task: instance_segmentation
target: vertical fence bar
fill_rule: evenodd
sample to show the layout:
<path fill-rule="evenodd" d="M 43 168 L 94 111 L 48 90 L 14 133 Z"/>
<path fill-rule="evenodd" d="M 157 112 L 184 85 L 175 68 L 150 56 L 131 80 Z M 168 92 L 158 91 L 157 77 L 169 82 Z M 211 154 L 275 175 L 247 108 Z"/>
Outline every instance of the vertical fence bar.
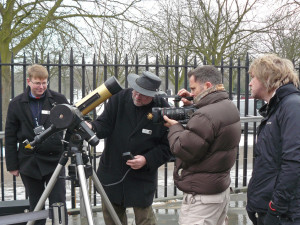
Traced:
<path fill-rule="evenodd" d="M 145 68 L 147 72 L 149 69 L 149 64 L 148 55 L 146 53 L 146 63 L 145 66 L 146 64 Z"/>
<path fill-rule="evenodd" d="M 15 90 L 14 89 L 14 74 L 15 76 L 14 71 L 14 56 L 12 52 L 11 57 L 11 99 L 15 98 L 14 97 Z M 16 200 L 16 178 L 17 177 L 13 176 L 13 199 Z"/>
<path fill-rule="evenodd" d="M 71 47 L 70 60 L 70 69 L 69 67 L 70 71 L 70 103 L 73 104 L 74 102 L 74 91 L 73 93 L 74 87 L 74 63 L 73 54 L 73 50 Z"/>
<path fill-rule="evenodd" d="M 237 86 L 236 91 L 237 103 L 237 107 L 240 112 L 240 81 L 241 71 L 240 62 L 240 58 L 238 58 L 238 62 L 237 75 Z M 237 152 L 237 153 L 235 169 L 235 187 L 236 189 L 238 187 L 238 183 L 239 179 L 238 180 L 239 174 L 239 155 L 240 157 L 239 148 Z"/>
<path fill-rule="evenodd" d="M 3 202 L 5 200 L 4 191 L 4 166 L 3 145 L 3 140 L 4 139 L 0 138 L 0 144 L 1 150 L 0 148 L 1 154 L 1 198 Z M 2 125 L 3 121 L 2 116 L 3 118 L 2 109 L 2 96 L 0 96 L 0 131 L 4 130 Z M 2 66 L 1 51 L 0 54 L 0 86 L 2 89 Z"/>
<path fill-rule="evenodd" d="M 104 58 L 104 81 L 106 81 L 107 77 L 108 66 L 107 63 L 107 57 L 105 53 Z"/>
<path fill-rule="evenodd" d="M 84 67 L 84 71 L 83 69 L 82 72 L 84 76 L 84 83 L 83 81 L 82 86 L 84 91 L 84 95 L 85 97 L 85 92 L 87 92 L 85 86 L 86 86 L 85 84 L 86 82 L 85 81 L 86 65 L 84 57 L 84 55 L 83 54 L 83 59 L 82 63 Z M 95 172 L 96 172 L 96 154 L 96 147 L 91 147 L 93 150 L 93 158 L 91 160 L 92 165 Z M 95 185 L 93 185 L 93 196 L 94 206 L 96 206 L 97 202 L 97 193 Z M 96 111 L 94 108 L 93 113 L 93 120 L 95 120 L 97 118 Z M 94 57 L 93 64 L 94 64 L 96 59 L 96 55 L 94 55 Z M 98 57 L 99 61 L 100 61 L 100 56 Z"/>
<path fill-rule="evenodd" d="M 156 55 L 155 69 L 155 73 L 158 77 L 159 75 L 159 64 L 158 55 Z"/>
<path fill-rule="evenodd" d="M 222 79 L 221 81 L 224 85 L 224 61 L 222 56 L 221 61 L 221 69 Z"/>
<path fill-rule="evenodd" d="M 158 55 L 156 55 L 155 68 L 155 73 L 159 78 L 159 64 Z M 156 181 L 156 185 L 155 198 L 159 197 L 158 196 L 158 178 Z M 146 65 L 148 65 L 148 54 L 146 60 Z M 164 182 L 166 186 L 166 178 L 164 181 Z M 150 68 L 146 69 L 149 70 L 149 69 Z M 161 88 L 160 86 L 159 88 Z"/>
<path fill-rule="evenodd" d="M 178 54 L 175 59 L 175 94 L 177 94 L 179 90 L 178 84 L 179 82 L 179 59 Z M 176 106 L 176 103 L 175 106 L 177 107 L 179 106 Z"/>
<path fill-rule="evenodd" d="M 74 102 L 73 89 L 74 91 L 74 67 L 73 54 L 73 50 L 71 47 L 70 58 L 70 63 L 69 67 L 70 73 L 70 103 L 73 104 Z M 71 206 L 72 208 L 76 208 L 76 196 L 75 185 L 75 181 L 71 180 Z M 76 163 L 72 160 L 74 159 L 71 159 L 72 163 Z"/>
<path fill-rule="evenodd" d="M 62 63 L 61 54 L 59 54 L 58 69 L 58 92 L 61 93 L 62 89 L 61 91 L 62 81 Z"/>
<path fill-rule="evenodd" d="M 26 78 L 26 57 L 24 52 L 23 59 L 23 92 L 25 92 L 26 88 L 26 83 L 27 85 Z"/>
<path fill-rule="evenodd" d="M 164 177 L 165 175 L 164 180 L 164 197 L 167 197 L 168 195 L 168 184 L 167 186 L 168 178 L 168 163 L 165 163 L 164 166 Z M 168 79 L 169 73 L 168 66 L 169 62 L 168 55 L 166 56 L 165 71 L 165 88 L 166 92 L 168 91 L 168 87 L 169 87 L 168 83 Z"/>
<path fill-rule="evenodd" d="M 184 67 L 183 72 L 184 80 L 184 84 L 183 88 L 186 89 L 187 89 L 188 85 L 188 80 L 187 76 L 188 72 L 188 58 L 189 57 L 185 56 L 184 61 Z"/>
<path fill-rule="evenodd" d="M 51 78 L 50 69 L 50 57 L 48 52 L 47 57 L 47 63 L 46 67 L 48 72 L 49 78 L 48 76 L 49 85 L 48 83 L 48 87 L 49 89 L 51 84 L 50 83 Z"/>
<path fill-rule="evenodd" d="M 230 57 L 230 61 L 229 72 L 229 99 L 233 100 L 231 99 L 233 99 L 232 92 L 232 84 L 233 68 L 233 62 L 232 57 Z"/>
<path fill-rule="evenodd" d="M 114 71 L 114 75 L 118 80 L 118 67 L 117 54 L 115 54 L 115 60 Z"/>
<path fill-rule="evenodd" d="M 166 58 L 165 69 L 165 90 L 168 90 L 169 88 L 169 58 L 167 54 Z"/>
<path fill-rule="evenodd" d="M 35 63 L 38 64 L 39 62 L 38 57 L 36 52 L 35 57 Z"/>
<path fill-rule="evenodd" d="M 127 79 L 129 72 L 128 60 L 128 56 L 126 53 L 125 60 L 125 88 L 128 88 L 128 83 Z"/>
<path fill-rule="evenodd" d="M 244 123 L 244 147 L 243 166 L 243 186 L 246 186 L 247 184 L 247 164 L 248 146 L 248 123 Z M 249 64 L 249 56 L 247 52 L 245 67 L 245 111 L 244 116 L 246 116 L 248 115 L 248 111 L 249 93 L 249 76 L 248 72 Z"/>
<path fill-rule="evenodd" d="M 86 72 L 85 57 L 83 53 L 82 60 L 82 90 L 81 97 L 84 98 L 86 93 L 85 82 L 86 84 L 85 79 Z"/>
<path fill-rule="evenodd" d="M 136 55 L 135 66 L 135 73 L 138 74 L 139 74 L 139 69 L 138 64 L 139 62 L 138 55 Z"/>

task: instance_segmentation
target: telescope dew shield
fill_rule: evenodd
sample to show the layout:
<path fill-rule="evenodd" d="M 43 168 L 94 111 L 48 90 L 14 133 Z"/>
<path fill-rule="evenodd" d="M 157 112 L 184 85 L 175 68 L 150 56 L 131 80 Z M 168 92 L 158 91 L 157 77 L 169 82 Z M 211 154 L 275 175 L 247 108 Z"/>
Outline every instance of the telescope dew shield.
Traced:
<path fill-rule="evenodd" d="M 85 115 L 95 108 L 110 97 L 115 94 L 122 90 L 122 88 L 119 83 L 115 77 L 111 77 L 107 80 L 100 86 L 93 91 L 78 102 L 75 105 L 83 115 Z"/>

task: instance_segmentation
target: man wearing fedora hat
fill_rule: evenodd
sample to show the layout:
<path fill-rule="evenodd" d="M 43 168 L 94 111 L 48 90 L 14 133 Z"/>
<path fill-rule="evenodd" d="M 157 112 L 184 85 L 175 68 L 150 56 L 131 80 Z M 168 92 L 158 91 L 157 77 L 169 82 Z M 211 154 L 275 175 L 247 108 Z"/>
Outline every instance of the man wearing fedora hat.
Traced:
<path fill-rule="evenodd" d="M 168 103 L 162 98 L 157 96 L 164 93 L 159 90 L 161 79 L 151 72 L 145 71 L 141 76 L 134 74 L 129 74 L 127 78 L 128 82 L 131 87 L 123 90 L 109 99 L 104 111 L 96 120 L 91 123 L 93 129 L 99 138 L 106 138 L 107 142 L 101 157 L 97 174 L 104 188 L 107 195 L 122 223 L 127 225 L 126 207 L 133 207 L 136 224 L 156 224 L 156 219 L 152 209 L 152 204 L 156 188 L 157 180 L 157 169 L 163 164 L 169 160 L 171 156 L 167 136 L 167 128 L 160 124 L 155 124 L 150 120 L 147 119 L 147 114 L 152 112 L 152 107 L 168 107 Z M 114 223 L 105 205 L 102 201 L 103 212 L 105 223 L 109 225 Z M 121 155 L 130 152 L 134 158 L 129 160 Z"/>

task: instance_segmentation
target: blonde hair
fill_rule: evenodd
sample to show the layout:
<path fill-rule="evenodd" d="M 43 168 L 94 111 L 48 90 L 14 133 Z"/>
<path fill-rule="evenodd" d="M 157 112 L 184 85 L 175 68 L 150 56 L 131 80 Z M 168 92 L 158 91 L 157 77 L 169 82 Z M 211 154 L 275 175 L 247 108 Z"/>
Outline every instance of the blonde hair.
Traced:
<path fill-rule="evenodd" d="M 255 59 L 251 64 L 249 70 L 250 75 L 255 77 L 262 82 L 267 89 L 268 93 L 276 89 L 285 84 L 292 83 L 297 87 L 299 86 L 299 79 L 294 67 L 293 63 L 289 60 L 284 58 L 280 58 L 280 57 L 274 54 L 266 54 Z"/>
<path fill-rule="evenodd" d="M 29 79 L 33 78 L 46 79 L 48 78 L 48 73 L 47 69 L 43 66 L 38 64 L 34 64 L 30 66 L 29 66 L 27 70 L 27 72 Z"/>

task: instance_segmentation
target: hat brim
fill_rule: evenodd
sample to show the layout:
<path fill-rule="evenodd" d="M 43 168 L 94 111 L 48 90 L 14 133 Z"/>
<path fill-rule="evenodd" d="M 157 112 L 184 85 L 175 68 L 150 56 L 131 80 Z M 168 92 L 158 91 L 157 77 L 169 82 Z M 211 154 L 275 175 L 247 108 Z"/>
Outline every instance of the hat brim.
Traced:
<path fill-rule="evenodd" d="M 166 93 L 162 91 L 153 91 L 145 89 L 139 86 L 136 82 L 136 81 L 139 77 L 139 75 L 135 74 L 128 74 L 127 79 L 128 82 L 130 86 L 131 87 L 136 91 L 143 95 L 151 97 L 154 97 L 156 95 L 162 95 Z"/>

